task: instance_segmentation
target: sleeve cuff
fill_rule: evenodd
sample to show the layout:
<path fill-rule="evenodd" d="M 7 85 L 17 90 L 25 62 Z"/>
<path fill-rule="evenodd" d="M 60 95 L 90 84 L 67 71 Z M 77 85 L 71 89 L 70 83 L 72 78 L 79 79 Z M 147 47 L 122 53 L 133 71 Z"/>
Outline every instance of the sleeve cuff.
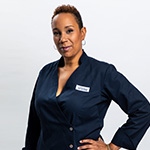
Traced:
<path fill-rule="evenodd" d="M 122 128 L 119 128 L 115 135 L 114 136 L 111 142 L 116 145 L 120 147 L 125 148 L 129 150 L 136 150 L 136 145 L 135 147 L 127 134 L 126 135 Z"/>

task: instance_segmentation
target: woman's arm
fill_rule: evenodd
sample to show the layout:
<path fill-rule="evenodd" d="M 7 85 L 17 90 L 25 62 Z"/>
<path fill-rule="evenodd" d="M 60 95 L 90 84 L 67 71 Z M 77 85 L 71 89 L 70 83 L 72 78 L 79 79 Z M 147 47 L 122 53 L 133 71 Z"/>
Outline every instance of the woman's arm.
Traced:
<path fill-rule="evenodd" d="M 111 142 L 114 144 L 124 148 L 129 149 L 135 150 L 140 141 L 149 127 L 150 125 L 150 105 L 148 101 L 139 90 L 128 81 L 125 76 L 124 76 L 116 70 L 114 66 L 110 65 L 107 70 L 105 77 L 104 86 L 104 94 L 111 99 L 115 101 L 128 116 L 128 119 L 125 124 L 122 125 L 118 130 L 114 136 Z"/>
<path fill-rule="evenodd" d="M 120 148 L 120 147 L 112 143 L 110 143 L 109 145 L 108 143 L 108 148 L 106 149 L 111 150 L 119 150 Z"/>
<path fill-rule="evenodd" d="M 31 101 L 29 114 L 28 123 L 27 129 L 25 143 L 25 147 L 21 150 L 35 150 L 37 146 L 38 138 L 39 140 L 40 131 L 41 127 L 40 126 L 40 122 L 35 109 L 35 103 L 34 105 L 35 99 L 35 88 L 33 94 Z"/>

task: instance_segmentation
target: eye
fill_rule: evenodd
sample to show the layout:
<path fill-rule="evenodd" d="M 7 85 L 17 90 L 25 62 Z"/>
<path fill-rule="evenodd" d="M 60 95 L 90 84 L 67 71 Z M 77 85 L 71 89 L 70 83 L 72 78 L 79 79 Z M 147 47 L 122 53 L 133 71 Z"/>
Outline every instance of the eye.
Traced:
<path fill-rule="evenodd" d="M 69 29 L 65 32 L 68 34 L 72 33 L 74 30 L 73 29 Z"/>
<path fill-rule="evenodd" d="M 54 31 L 53 34 L 55 36 L 59 36 L 60 34 L 60 32 L 58 31 Z"/>

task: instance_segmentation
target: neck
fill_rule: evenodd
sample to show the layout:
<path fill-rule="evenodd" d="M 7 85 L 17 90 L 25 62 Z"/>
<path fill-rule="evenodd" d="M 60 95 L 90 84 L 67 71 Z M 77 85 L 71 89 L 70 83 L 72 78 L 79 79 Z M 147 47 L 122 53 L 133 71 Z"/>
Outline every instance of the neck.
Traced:
<path fill-rule="evenodd" d="M 64 58 L 64 68 L 68 69 L 67 68 L 69 69 L 70 68 L 75 68 L 79 66 L 79 60 L 83 52 L 82 51 L 80 52 L 75 56 L 71 58 Z"/>

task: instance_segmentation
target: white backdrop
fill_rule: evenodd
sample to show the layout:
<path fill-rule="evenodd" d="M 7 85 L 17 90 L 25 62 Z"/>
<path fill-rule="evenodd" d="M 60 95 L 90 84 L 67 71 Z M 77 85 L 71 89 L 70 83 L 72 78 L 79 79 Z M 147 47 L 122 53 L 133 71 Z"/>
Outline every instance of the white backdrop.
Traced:
<path fill-rule="evenodd" d="M 84 0 L 80 1 L 74 0 L 59 0 L 59 2 L 52 0 L 28 0 L 24 1 L 18 0 L 5 0 L 0 2 L 0 81 L 0 150 L 20 150 L 24 144 L 24 140 L 26 129 L 28 115 L 29 105 L 34 85 L 40 69 L 46 64 L 61 57 L 53 47 L 52 35 L 50 25 L 50 19 L 55 7 L 62 4 L 73 4 L 80 10 L 84 24 L 87 28 L 86 44 L 84 48 L 88 55 L 107 62 L 114 64 L 118 70 L 124 74 L 150 101 L 150 92 L 149 88 L 150 80 L 150 18 L 149 0 L 99 0 L 94 0 L 90 1 Z M 124 123 L 127 117 L 114 102 L 112 103 L 106 116 L 105 123 L 105 127 L 102 132 L 105 139 L 108 143 L 119 126 Z M 148 130 L 138 147 L 138 150 L 147 150 L 149 147 L 150 132 Z"/>

